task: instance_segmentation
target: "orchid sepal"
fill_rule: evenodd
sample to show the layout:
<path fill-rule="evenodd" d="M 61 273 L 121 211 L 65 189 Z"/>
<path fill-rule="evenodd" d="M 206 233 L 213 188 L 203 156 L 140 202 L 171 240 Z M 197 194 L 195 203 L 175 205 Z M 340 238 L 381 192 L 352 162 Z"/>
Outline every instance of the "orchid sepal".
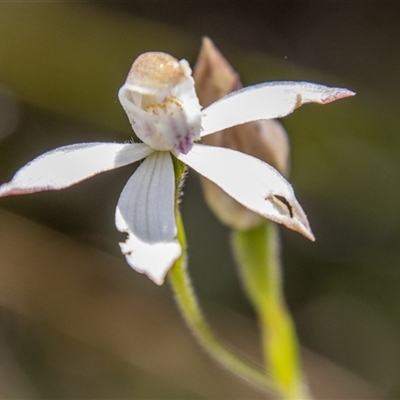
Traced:
<path fill-rule="evenodd" d="M 308 103 L 312 103 L 326 104 L 337 100 L 355 95 L 355 93 L 345 88 L 335 88 L 308 82 L 276 81 L 278 82 L 266 82 L 243 88 L 229 94 L 218 100 L 203 110 L 204 114 L 202 121 L 202 137 L 221 130 L 248 122 L 266 119 L 273 119 L 283 117 L 291 113 L 302 105 Z"/>

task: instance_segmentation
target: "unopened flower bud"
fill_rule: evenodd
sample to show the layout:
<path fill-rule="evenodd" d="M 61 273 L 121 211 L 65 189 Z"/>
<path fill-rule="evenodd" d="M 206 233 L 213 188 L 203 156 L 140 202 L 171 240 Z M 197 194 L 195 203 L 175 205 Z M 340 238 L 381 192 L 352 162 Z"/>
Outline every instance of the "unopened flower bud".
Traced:
<path fill-rule="evenodd" d="M 232 127 L 203 138 L 203 142 L 210 145 L 230 148 L 249 154 L 266 162 L 278 170 L 282 175 L 287 176 L 289 172 L 290 157 L 290 149 L 287 135 L 281 124 L 275 120 L 263 120 Z M 195 87 L 201 105 L 205 107 L 231 92 L 240 89 L 242 85 L 240 78 L 209 38 L 204 38 L 198 59 L 194 68 Z M 244 207 L 207 179 L 202 177 L 201 180 L 204 192 L 208 205 L 222 222 L 237 229 L 249 229 L 263 222 L 263 218 Z M 233 181 L 236 176 L 232 176 Z"/>

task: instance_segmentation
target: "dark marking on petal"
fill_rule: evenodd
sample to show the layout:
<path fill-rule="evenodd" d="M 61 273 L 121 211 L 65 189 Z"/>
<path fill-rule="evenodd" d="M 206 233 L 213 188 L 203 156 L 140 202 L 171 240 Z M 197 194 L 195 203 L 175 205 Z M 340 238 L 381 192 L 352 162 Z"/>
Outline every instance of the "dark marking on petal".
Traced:
<path fill-rule="evenodd" d="M 293 208 L 289 202 L 285 197 L 278 195 L 272 195 L 273 197 L 285 206 L 286 206 L 289 212 L 290 217 L 292 218 L 294 217 Z"/>

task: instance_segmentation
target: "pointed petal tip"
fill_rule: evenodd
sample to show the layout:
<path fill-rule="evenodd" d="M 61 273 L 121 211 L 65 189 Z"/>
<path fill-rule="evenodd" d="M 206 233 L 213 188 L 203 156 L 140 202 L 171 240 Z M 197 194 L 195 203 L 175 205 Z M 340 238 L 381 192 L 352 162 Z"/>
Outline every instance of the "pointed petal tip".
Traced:
<path fill-rule="evenodd" d="M 275 220 L 275 222 L 280 223 L 286 227 L 302 235 L 306 238 L 313 242 L 315 241 L 315 237 L 311 229 L 307 219 L 303 211 L 302 215 L 297 214 L 290 218 L 284 217 Z"/>
<path fill-rule="evenodd" d="M 322 99 L 322 104 L 327 104 L 334 101 L 356 95 L 356 92 L 350 90 L 345 88 L 334 88 L 330 94 L 326 97 Z"/>
<path fill-rule="evenodd" d="M 315 241 L 315 237 L 313 233 L 309 222 L 306 214 L 298 201 L 294 198 L 292 201 L 292 212 L 290 219 L 286 219 L 283 223 L 285 225 L 289 228 L 296 231 L 301 234 L 308 239 L 313 242 Z"/>
<path fill-rule="evenodd" d="M 164 284 L 166 275 L 165 273 L 163 276 L 158 277 L 150 276 L 149 274 L 145 274 L 146 276 L 156 284 L 159 286 L 162 286 Z"/>
<path fill-rule="evenodd" d="M 9 185 L 9 183 L 5 183 L 1 185 L 0 186 L 0 197 L 6 197 L 12 195 L 10 188 L 8 187 Z"/>
<path fill-rule="evenodd" d="M 14 183 L 15 182 L 11 181 L 0 186 L 0 198 L 12 196 L 25 195 L 32 194 L 40 192 L 55 190 L 59 190 L 53 188 L 49 186 L 35 187 L 27 187 L 29 188 L 18 187 L 18 184 L 14 184 Z"/>
<path fill-rule="evenodd" d="M 169 267 L 155 268 L 150 269 L 150 268 L 145 269 L 140 265 L 138 265 L 138 261 L 134 258 L 130 257 L 130 255 L 125 254 L 125 257 L 128 264 L 133 270 L 139 273 L 144 275 L 154 283 L 159 286 L 162 286 L 164 283 L 167 275 L 174 262 L 174 260 Z M 123 251 L 124 243 L 120 243 L 121 250 Z"/>
<path fill-rule="evenodd" d="M 0 198 L 5 197 L 19 195 L 29 194 L 37 192 L 47 190 L 45 189 L 41 189 L 37 190 L 33 189 L 28 190 L 26 189 L 20 189 L 16 187 L 11 183 L 13 182 L 10 182 L 6 183 L 2 184 L 4 185 L 0 185 Z"/>
<path fill-rule="evenodd" d="M 315 242 L 315 237 L 310 228 L 308 228 L 308 230 L 301 232 L 306 238 L 313 242 Z"/>

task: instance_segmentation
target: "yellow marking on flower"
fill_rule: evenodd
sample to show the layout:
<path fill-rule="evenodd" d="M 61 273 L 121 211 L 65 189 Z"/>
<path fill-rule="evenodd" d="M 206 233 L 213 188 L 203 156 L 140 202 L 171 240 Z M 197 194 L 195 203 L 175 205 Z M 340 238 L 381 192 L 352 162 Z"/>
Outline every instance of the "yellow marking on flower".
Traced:
<path fill-rule="evenodd" d="M 145 108 L 146 111 L 158 115 L 160 112 L 167 113 L 170 109 L 174 110 L 173 107 L 180 109 L 178 110 L 183 110 L 183 107 L 181 102 L 174 96 L 171 96 L 167 98 L 161 103 L 152 104 L 148 104 Z M 173 110 L 170 114 L 172 115 L 173 114 Z"/>

